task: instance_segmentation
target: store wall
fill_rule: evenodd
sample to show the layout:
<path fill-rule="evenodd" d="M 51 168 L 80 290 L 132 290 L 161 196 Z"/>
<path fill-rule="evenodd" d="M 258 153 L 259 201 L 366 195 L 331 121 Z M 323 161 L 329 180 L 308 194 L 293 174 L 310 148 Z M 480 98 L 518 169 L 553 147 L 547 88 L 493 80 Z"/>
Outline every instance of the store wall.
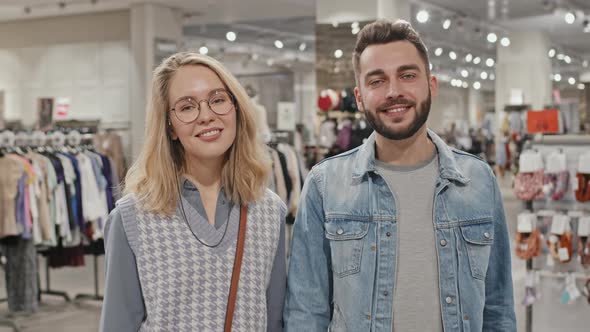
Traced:
<path fill-rule="evenodd" d="M 7 120 L 21 120 L 25 126 L 32 126 L 36 120 L 37 97 L 70 98 L 71 104 L 68 119 L 98 119 L 106 123 L 114 121 L 128 121 L 129 95 L 129 68 L 130 60 L 128 10 L 106 13 L 0 23 L 0 90 L 5 90 L 5 116 Z"/>
<path fill-rule="evenodd" d="M 427 123 L 428 127 L 438 133 L 442 133 L 445 129 L 449 128 L 451 123 L 458 122 L 469 124 L 469 118 L 468 89 L 459 88 L 453 87 L 448 84 L 439 82 L 438 92 L 437 96 L 432 98 L 431 110 Z"/>

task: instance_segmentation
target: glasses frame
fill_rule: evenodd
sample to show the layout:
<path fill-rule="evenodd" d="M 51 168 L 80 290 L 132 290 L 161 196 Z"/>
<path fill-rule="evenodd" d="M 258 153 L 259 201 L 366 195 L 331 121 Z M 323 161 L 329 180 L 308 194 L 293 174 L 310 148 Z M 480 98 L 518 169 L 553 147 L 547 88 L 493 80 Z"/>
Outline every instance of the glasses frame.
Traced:
<path fill-rule="evenodd" d="M 176 118 L 182 123 L 186 124 L 190 124 L 198 119 L 202 111 L 201 104 L 204 100 L 205 101 L 210 111 L 219 116 L 229 114 L 236 104 L 236 100 L 234 96 L 231 92 L 223 88 L 219 88 L 221 89 L 216 89 L 209 92 L 208 98 L 196 101 L 197 108 L 198 112 L 196 117 L 192 120 L 188 122 L 184 121 L 179 117 L 175 108 L 172 108 L 168 111 L 174 113 Z M 213 97 L 215 93 L 219 93 L 220 92 L 225 92 L 230 98 L 231 107 L 229 109 L 226 113 L 219 113 L 214 111 L 209 102 L 209 100 Z M 175 102 L 176 105 L 180 100 L 190 99 L 194 100 L 192 97 L 189 96 L 182 98 Z"/>

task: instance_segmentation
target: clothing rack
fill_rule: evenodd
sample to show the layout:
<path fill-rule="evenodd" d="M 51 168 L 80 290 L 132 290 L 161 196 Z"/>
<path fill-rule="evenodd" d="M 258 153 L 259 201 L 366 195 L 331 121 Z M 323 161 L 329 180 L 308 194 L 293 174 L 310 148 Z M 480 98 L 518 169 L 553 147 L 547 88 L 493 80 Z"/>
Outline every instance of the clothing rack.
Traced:
<path fill-rule="evenodd" d="M 99 286 L 98 263 L 98 258 L 99 254 L 93 253 L 93 263 L 94 285 L 94 292 L 93 294 L 83 293 L 77 294 L 74 299 L 75 301 L 88 300 L 99 301 L 103 301 L 103 297 L 99 292 Z"/>
<path fill-rule="evenodd" d="M 523 145 L 526 149 L 531 149 L 540 153 L 547 152 L 547 150 L 557 150 L 563 153 L 569 152 L 570 156 L 573 157 L 587 146 L 590 151 L 590 136 L 574 135 L 536 135 L 525 141 Z M 524 201 L 524 209 L 531 212 L 537 211 L 543 208 L 549 208 L 553 210 L 581 210 L 590 206 L 586 205 L 577 201 L 573 196 L 572 189 L 568 188 L 569 193 L 561 200 L 557 201 Z M 534 260 L 531 258 L 526 260 L 526 268 L 527 274 L 531 273 L 535 273 L 542 277 L 555 279 L 564 278 L 568 275 L 574 274 L 576 280 L 588 280 L 590 274 L 577 271 L 564 271 L 560 272 L 543 270 L 534 268 Z M 531 304 L 526 306 L 525 332 L 532 332 L 533 322 L 533 305 Z M 568 163 L 568 169 L 571 175 L 575 166 L 571 165 L 571 159 Z M 571 152 L 572 149 L 576 151 Z"/>
<path fill-rule="evenodd" d="M 53 290 L 51 289 L 50 278 L 50 274 L 49 259 L 50 258 L 46 257 L 45 262 L 45 270 L 46 272 L 45 276 L 46 284 L 46 289 L 44 290 L 41 289 L 39 271 L 37 271 L 38 283 L 39 287 L 39 294 L 38 296 L 40 302 L 41 300 L 41 294 L 56 296 L 64 298 L 65 302 L 70 302 L 71 300 L 68 294 L 64 291 L 59 291 Z"/>
<path fill-rule="evenodd" d="M 13 332 L 19 332 L 20 330 L 20 328 L 18 324 L 13 320 L 9 318 L 0 318 L 0 326 L 12 328 Z M 1 298 L 0 301 L 0 303 L 8 301 L 8 299 L 6 298 Z"/>

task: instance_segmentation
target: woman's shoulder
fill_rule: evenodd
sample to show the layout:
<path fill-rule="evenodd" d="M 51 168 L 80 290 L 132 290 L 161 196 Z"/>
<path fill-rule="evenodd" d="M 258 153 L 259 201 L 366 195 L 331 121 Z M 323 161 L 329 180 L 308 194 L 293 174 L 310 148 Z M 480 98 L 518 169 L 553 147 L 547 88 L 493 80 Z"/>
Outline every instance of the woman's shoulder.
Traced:
<path fill-rule="evenodd" d="M 264 193 L 257 203 L 263 206 L 268 207 L 276 207 L 280 209 L 281 214 L 286 215 L 287 209 L 286 205 L 278 195 L 272 191 L 270 189 L 266 188 Z"/>

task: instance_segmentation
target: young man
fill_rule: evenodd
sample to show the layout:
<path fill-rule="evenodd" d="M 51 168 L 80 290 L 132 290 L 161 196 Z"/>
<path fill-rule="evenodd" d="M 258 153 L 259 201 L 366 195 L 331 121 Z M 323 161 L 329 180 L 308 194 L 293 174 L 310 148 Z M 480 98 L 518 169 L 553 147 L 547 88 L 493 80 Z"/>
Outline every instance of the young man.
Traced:
<path fill-rule="evenodd" d="M 355 94 L 359 107 L 375 131 L 365 144 L 358 148 L 326 160 L 315 166 L 307 178 L 294 227 L 288 281 L 288 291 L 284 314 L 286 331 L 419 331 L 516 331 L 512 285 L 509 241 L 501 195 L 492 171 L 485 162 L 464 152 L 450 148 L 425 125 L 430 110 L 431 98 L 437 91 L 437 79 L 430 74 L 427 49 L 408 22 L 379 20 L 367 26 L 359 33 L 353 57 L 356 80 Z"/>

